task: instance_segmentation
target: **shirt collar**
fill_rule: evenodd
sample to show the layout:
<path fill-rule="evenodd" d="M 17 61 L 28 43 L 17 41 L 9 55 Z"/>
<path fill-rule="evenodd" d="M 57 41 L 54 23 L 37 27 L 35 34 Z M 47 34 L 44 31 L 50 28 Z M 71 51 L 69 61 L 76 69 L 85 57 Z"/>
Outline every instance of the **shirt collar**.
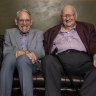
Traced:
<path fill-rule="evenodd" d="M 29 32 L 30 28 L 27 33 L 26 31 L 25 37 L 26 36 L 30 33 Z M 20 33 L 23 37 L 23 34 L 20 30 Z"/>
<path fill-rule="evenodd" d="M 75 30 L 76 32 L 76 28 L 77 24 L 75 24 L 71 30 Z M 64 32 L 62 30 L 63 25 L 62 23 L 61 28 L 59 32 L 60 33 Z"/>

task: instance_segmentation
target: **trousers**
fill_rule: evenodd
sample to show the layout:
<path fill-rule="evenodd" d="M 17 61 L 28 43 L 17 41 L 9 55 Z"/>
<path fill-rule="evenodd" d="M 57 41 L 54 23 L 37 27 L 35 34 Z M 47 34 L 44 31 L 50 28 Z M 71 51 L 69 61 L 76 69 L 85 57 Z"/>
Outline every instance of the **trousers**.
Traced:
<path fill-rule="evenodd" d="M 96 96 L 96 69 L 93 65 L 93 59 L 85 52 L 78 51 L 74 50 L 68 50 L 58 54 L 60 57 L 66 69 L 69 74 L 78 75 L 83 75 L 84 73 L 84 84 L 82 86 L 80 91 L 81 95 L 82 96 Z M 45 95 L 48 96 L 61 96 L 61 90 L 60 92 L 61 86 L 61 77 L 63 72 L 64 74 L 64 71 L 60 63 L 56 57 L 51 55 L 49 55 L 45 56 L 42 60 L 43 72 L 45 79 L 45 90 L 46 88 Z"/>
<path fill-rule="evenodd" d="M 3 62 L 2 61 L 1 72 L 1 92 L 0 96 L 11 96 L 12 86 L 13 75 L 14 73 L 15 68 L 17 68 L 19 75 L 21 89 L 23 96 L 33 96 L 33 81 L 32 74 L 34 71 L 35 73 L 38 68 L 36 67 L 40 65 L 36 64 L 38 63 L 32 64 L 32 61 L 27 57 L 29 56 L 23 55 L 22 55 L 17 58 L 12 54 L 9 54 L 5 56 Z"/>

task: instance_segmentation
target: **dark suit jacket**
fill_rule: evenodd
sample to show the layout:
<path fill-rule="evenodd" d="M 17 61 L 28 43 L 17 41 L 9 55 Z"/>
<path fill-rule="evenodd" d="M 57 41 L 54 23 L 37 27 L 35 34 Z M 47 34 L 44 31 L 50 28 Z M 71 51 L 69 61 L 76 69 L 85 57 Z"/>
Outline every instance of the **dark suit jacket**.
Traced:
<path fill-rule="evenodd" d="M 96 34 L 95 29 L 93 24 L 91 24 L 83 22 L 76 21 L 76 25 L 77 23 L 76 28 L 76 29 L 82 41 L 85 46 L 86 50 L 87 50 L 88 54 L 94 56 L 92 55 L 96 54 Z M 53 47 L 53 42 L 59 31 L 61 27 L 61 23 L 60 25 L 58 25 L 47 30 L 44 35 L 44 46 L 46 55 L 49 55 L 51 53 L 52 45 Z"/>

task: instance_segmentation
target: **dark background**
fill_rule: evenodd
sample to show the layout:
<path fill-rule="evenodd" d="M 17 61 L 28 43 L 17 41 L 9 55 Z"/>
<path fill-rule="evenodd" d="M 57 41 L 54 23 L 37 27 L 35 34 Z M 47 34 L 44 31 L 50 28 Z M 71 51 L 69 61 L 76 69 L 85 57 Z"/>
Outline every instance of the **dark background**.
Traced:
<path fill-rule="evenodd" d="M 44 31 L 51 27 L 53 27 L 53 26 L 61 23 L 61 19 L 60 15 L 61 9 L 62 9 L 64 5 L 69 4 L 71 4 L 75 6 L 78 12 L 78 20 L 87 22 L 92 23 L 95 25 L 95 29 L 96 27 L 96 0 L 0 0 L 0 35 L 3 35 L 5 33 L 5 29 L 12 28 L 12 27 L 16 27 L 16 25 L 14 23 L 14 19 L 16 15 L 15 15 L 18 10 L 23 9 L 27 9 L 32 13 L 33 23 L 32 28 L 34 28 L 39 29 Z"/>

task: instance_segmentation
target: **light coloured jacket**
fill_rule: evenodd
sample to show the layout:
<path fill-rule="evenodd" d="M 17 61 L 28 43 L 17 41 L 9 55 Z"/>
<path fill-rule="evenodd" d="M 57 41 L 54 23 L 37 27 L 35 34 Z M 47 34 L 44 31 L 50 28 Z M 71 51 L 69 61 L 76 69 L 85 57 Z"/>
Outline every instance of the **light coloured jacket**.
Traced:
<path fill-rule="evenodd" d="M 5 39 L 4 43 L 4 47 L 3 54 L 4 56 L 8 54 L 15 54 L 16 51 L 21 50 L 23 49 L 21 49 L 20 40 L 20 30 L 17 28 L 11 28 L 13 29 L 8 29 L 6 30 L 4 39 Z M 43 45 L 43 32 L 35 29 L 31 29 L 29 30 L 28 41 L 28 51 L 33 52 L 34 52 L 38 59 L 43 57 L 45 55 Z"/>

